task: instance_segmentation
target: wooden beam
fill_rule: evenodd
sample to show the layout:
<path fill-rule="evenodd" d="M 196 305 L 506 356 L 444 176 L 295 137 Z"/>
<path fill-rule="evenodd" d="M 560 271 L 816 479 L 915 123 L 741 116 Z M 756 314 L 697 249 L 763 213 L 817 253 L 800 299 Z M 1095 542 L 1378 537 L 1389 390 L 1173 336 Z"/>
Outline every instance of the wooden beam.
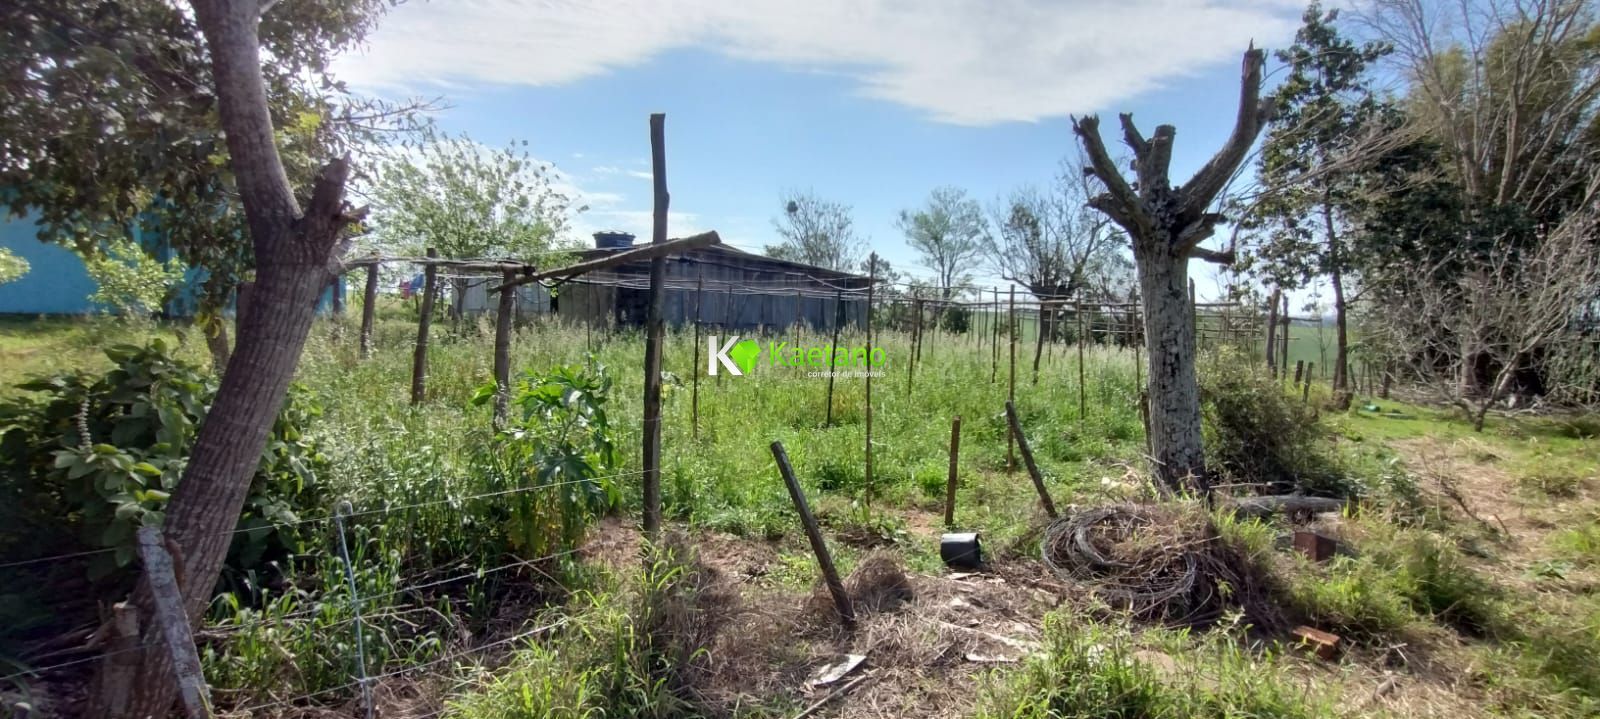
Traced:
<path fill-rule="evenodd" d="M 687 237 L 670 240 L 660 244 L 653 244 L 611 254 L 607 256 L 562 267 L 525 274 L 513 282 L 503 283 L 487 291 L 500 292 L 507 289 L 550 279 L 565 279 L 627 263 L 663 257 L 678 252 L 722 244 L 721 238 L 715 230 Z"/>

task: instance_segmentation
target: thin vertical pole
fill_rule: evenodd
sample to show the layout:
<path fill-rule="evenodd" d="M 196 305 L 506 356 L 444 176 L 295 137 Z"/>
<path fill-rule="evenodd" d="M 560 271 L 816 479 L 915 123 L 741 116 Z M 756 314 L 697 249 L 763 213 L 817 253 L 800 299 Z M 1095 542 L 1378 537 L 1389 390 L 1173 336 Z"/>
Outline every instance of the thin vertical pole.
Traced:
<path fill-rule="evenodd" d="M 1279 361 L 1281 369 L 1280 376 L 1287 376 L 1288 360 L 1289 356 L 1291 321 L 1289 309 L 1289 299 L 1287 293 L 1281 295 L 1281 316 L 1282 326 L 1281 331 Z"/>
<path fill-rule="evenodd" d="M 911 350 L 908 354 L 908 371 L 907 396 L 911 396 L 914 380 L 915 365 L 920 354 L 920 340 L 922 329 L 922 300 L 918 299 L 913 302 L 915 315 L 911 340 Z"/>
<path fill-rule="evenodd" d="M 1045 329 L 1046 305 L 1043 299 L 1039 300 L 1036 328 L 1036 340 L 1035 355 L 1033 361 L 1033 370 L 1032 385 L 1037 386 L 1039 378 L 1040 365 L 1045 343 Z"/>
<path fill-rule="evenodd" d="M 956 414 L 952 422 L 949 455 L 944 522 L 946 527 L 954 527 L 954 516 L 958 478 L 958 460 L 959 456 L 961 416 Z"/>
<path fill-rule="evenodd" d="M 773 441 L 770 447 L 788 491 L 800 517 L 809 542 L 816 557 L 826 585 L 834 602 L 837 613 L 842 624 L 848 627 L 855 625 L 855 618 L 852 603 L 841 581 L 823 537 L 802 490 L 794 474 L 781 442 Z"/>
<path fill-rule="evenodd" d="M 836 290 L 834 321 L 832 331 L 832 339 L 829 349 L 827 396 L 827 404 L 825 412 L 825 426 L 831 426 L 835 377 L 837 370 L 835 359 L 837 355 L 840 331 L 844 320 L 844 311 L 842 303 L 842 290 Z"/>
<path fill-rule="evenodd" d="M 411 401 L 413 405 L 422 404 L 426 394 L 428 344 L 437 287 L 436 280 L 436 266 L 430 262 L 425 266 L 423 295 L 421 299 L 418 332 L 414 353 L 412 378 Z M 425 253 L 430 260 L 438 257 L 437 249 L 429 247 Z"/>
<path fill-rule="evenodd" d="M 1086 403 L 1085 338 L 1085 325 L 1083 317 L 1083 302 L 1075 302 L 1075 313 L 1077 321 L 1078 348 L 1078 392 L 1080 425 L 1086 421 Z"/>
<path fill-rule="evenodd" d="M 377 263 L 373 262 L 366 267 L 366 277 L 360 334 L 359 357 L 364 360 L 370 357 L 372 346 L 372 336 L 375 317 L 375 304 L 377 295 L 379 268 Z"/>
<path fill-rule="evenodd" d="M 647 311 L 647 342 L 645 354 L 643 460 L 643 524 L 646 535 L 653 542 L 659 537 L 661 522 L 660 462 L 661 458 L 661 377 L 664 324 L 662 314 L 662 298 L 665 281 L 665 257 L 657 256 L 650 261 L 650 286 Z M 664 113 L 652 113 L 649 120 L 654 196 L 652 244 L 664 244 L 667 238 L 670 197 L 667 186 L 664 140 Z"/>
<path fill-rule="evenodd" d="M 991 385 L 995 382 L 997 377 L 999 350 L 998 344 L 1000 307 L 998 288 L 993 288 L 993 310 L 991 314 L 992 332 L 991 353 L 992 357 L 991 368 Z"/>
<path fill-rule="evenodd" d="M 494 372 L 496 387 L 494 402 L 493 421 L 495 429 L 502 429 L 505 425 L 508 415 L 509 401 L 509 378 L 510 360 L 509 356 L 512 330 L 512 317 L 517 288 L 506 286 L 499 292 L 494 347 Z M 502 281 L 507 286 L 516 279 L 516 272 L 512 270 L 504 270 Z"/>
<path fill-rule="evenodd" d="M 694 350 L 692 385 L 692 439 L 698 440 L 700 360 L 701 318 L 703 298 L 703 282 L 704 266 L 700 264 L 697 278 L 693 324 Z"/>
<path fill-rule="evenodd" d="M 335 520 L 339 537 L 340 556 L 343 561 L 354 621 L 354 630 L 356 637 L 357 678 L 362 690 L 362 701 L 367 719 L 373 719 L 374 709 L 364 650 L 364 632 L 362 615 L 360 608 L 362 600 L 358 596 L 354 570 L 350 557 L 346 538 L 345 519 L 350 513 L 351 508 L 348 502 L 341 501 L 336 511 Z M 508 289 L 501 292 L 512 291 Z"/>
<path fill-rule="evenodd" d="M 1272 377 L 1278 377 L 1276 354 L 1278 318 L 1278 310 L 1280 291 L 1275 288 L 1268 302 L 1268 312 L 1265 330 L 1266 334 L 1265 345 L 1265 360 Z"/>
<path fill-rule="evenodd" d="M 869 280 L 867 296 L 865 354 L 867 365 L 865 376 L 865 469 L 864 474 L 866 505 L 870 510 L 873 483 L 872 408 L 872 365 L 873 305 L 876 274 L 876 253 L 869 254 Z"/>
<path fill-rule="evenodd" d="M 1009 353 L 1008 402 L 1015 402 L 1015 381 L 1016 349 L 1018 329 L 1015 308 L 1015 285 L 1011 285 L 1009 292 L 1008 305 L 1008 343 Z M 1016 467 L 1014 452 L 1014 440 L 1008 437 L 1007 454 L 1007 472 L 1014 472 Z"/>

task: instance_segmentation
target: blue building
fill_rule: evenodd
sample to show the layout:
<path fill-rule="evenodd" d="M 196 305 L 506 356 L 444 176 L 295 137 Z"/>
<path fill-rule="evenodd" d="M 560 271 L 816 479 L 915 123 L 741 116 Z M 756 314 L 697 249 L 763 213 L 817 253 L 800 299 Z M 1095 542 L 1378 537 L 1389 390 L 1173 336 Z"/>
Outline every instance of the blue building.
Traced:
<path fill-rule="evenodd" d="M 41 315 L 80 315 L 104 312 L 110 310 L 88 299 L 97 289 L 82 260 L 75 252 L 57 244 L 41 242 L 37 237 L 38 229 L 32 216 L 8 216 L 0 217 L 0 246 L 27 261 L 30 267 L 27 273 L 17 280 L 0 285 L 0 314 Z M 172 317 L 185 317 L 194 315 L 200 290 L 206 276 L 203 270 L 191 267 L 186 274 L 184 282 L 173 294 L 165 308 L 165 314 Z M 164 261 L 173 253 L 162 237 L 139 237 L 153 256 Z M 332 305 L 335 292 L 343 293 L 346 284 L 342 276 L 319 300 L 318 312 L 327 311 Z"/>

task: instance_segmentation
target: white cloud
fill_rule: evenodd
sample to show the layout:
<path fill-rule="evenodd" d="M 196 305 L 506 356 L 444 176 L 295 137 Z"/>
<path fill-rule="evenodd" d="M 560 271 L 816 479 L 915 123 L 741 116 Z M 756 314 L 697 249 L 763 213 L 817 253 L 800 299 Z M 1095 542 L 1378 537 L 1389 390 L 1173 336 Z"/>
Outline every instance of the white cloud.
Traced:
<path fill-rule="evenodd" d="M 418 91 L 483 84 L 555 86 L 638 64 L 669 50 L 694 47 L 797 69 L 826 70 L 853 78 L 862 94 L 917 109 L 940 121 L 970 125 L 1023 121 L 1110 109 L 1134 95 L 1194 74 L 1211 64 L 1236 61 L 1247 42 L 1277 44 L 1291 37 L 1303 4 L 1298 0 L 991 0 L 610 0 L 600 3 L 581 0 L 402 3 L 373 33 L 367 53 L 342 58 L 339 72 L 355 84 L 373 89 Z"/>
<path fill-rule="evenodd" d="M 597 175 L 608 176 L 620 175 L 636 179 L 649 180 L 653 180 L 653 173 L 646 171 L 625 169 L 613 166 L 598 166 L 591 169 L 591 172 Z"/>

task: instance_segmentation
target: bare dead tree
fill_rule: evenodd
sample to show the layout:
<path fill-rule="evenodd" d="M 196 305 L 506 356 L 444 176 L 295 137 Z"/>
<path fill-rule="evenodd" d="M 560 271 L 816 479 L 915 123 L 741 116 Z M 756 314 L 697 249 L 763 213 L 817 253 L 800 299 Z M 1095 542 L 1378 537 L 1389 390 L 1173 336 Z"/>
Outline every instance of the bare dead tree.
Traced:
<path fill-rule="evenodd" d="M 1130 114 L 1120 115 L 1124 140 L 1134 154 L 1135 183 L 1129 183 L 1110 156 L 1101 137 L 1097 116 L 1075 118 L 1072 124 L 1090 160 L 1089 171 L 1106 189 L 1088 203 L 1118 224 L 1130 236 L 1144 311 L 1150 398 L 1149 439 L 1157 480 L 1168 489 L 1190 489 L 1210 495 L 1203 453 L 1199 395 L 1195 367 L 1195 323 L 1188 292 L 1188 265 L 1190 258 L 1231 265 L 1233 254 L 1200 247 L 1225 218 L 1209 208 L 1245 159 L 1272 112 L 1272 103 L 1260 97 L 1264 52 L 1253 47 L 1244 54 L 1235 126 L 1225 145 L 1186 182 L 1175 187 L 1168 177 L 1175 131 L 1172 125 L 1160 125 L 1148 140 L 1137 129 Z"/>
<path fill-rule="evenodd" d="M 1026 287 L 1038 298 L 1074 298 L 1090 283 L 1093 264 L 1107 262 L 1106 255 L 1115 253 L 1116 231 L 1108 217 L 1087 205 L 1094 190 L 1083 170 L 1088 161 L 1080 157 L 1077 162 L 1064 161 L 1054 184 L 1046 188 L 1029 185 L 1014 189 L 991 208 L 990 213 L 998 232 L 985 239 L 984 256 L 999 277 Z"/>

